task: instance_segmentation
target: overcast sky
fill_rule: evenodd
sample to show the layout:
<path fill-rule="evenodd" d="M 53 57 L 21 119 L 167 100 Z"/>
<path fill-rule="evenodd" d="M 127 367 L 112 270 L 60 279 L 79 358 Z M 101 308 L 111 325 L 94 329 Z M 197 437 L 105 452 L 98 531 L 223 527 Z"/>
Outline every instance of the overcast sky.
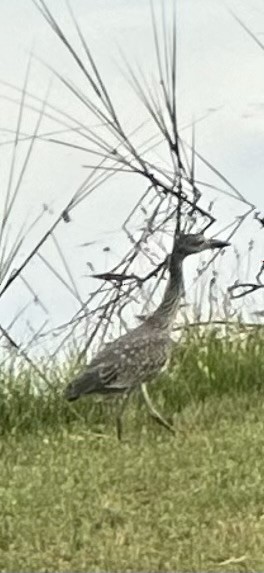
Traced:
<path fill-rule="evenodd" d="M 260 211 L 264 212 L 264 161 L 264 54 L 240 27 L 227 10 L 228 5 L 264 43 L 264 6 L 261 0 L 231 0 L 224 3 L 217 0 L 177 0 L 178 81 L 178 110 L 179 124 L 184 125 L 207 114 L 207 119 L 197 125 L 196 142 L 197 150 L 227 177 L 249 202 L 254 203 Z M 112 96 L 122 119 L 128 128 L 137 125 L 145 117 L 140 104 L 120 71 L 121 60 L 120 47 L 133 66 L 139 64 L 151 80 L 155 75 L 156 67 L 149 3 L 143 0 L 74 0 L 73 4 L 75 14 Z M 129 179 L 127 184 L 122 180 L 109 183 L 78 209 L 72 224 L 64 227 L 59 236 L 64 248 L 69 255 L 72 269 L 84 293 L 92 284 L 84 277 L 86 260 L 90 260 L 101 270 L 114 264 L 122 252 L 120 226 L 142 187 Z M 22 88 L 24 82 L 29 54 L 31 50 L 64 75 L 72 79 L 83 88 L 83 81 L 66 53 L 39 13 L 31 0 L 0 0 L 0 79 Z M 36 237 L 41 235 L 86 175 L 82 166 L 85 162 L 84 154 L 46 144 L 39 144 L 27 171 L 10 227 L 10 237 L 14 236 L 18 225 L 26 219 L 31 222 L 41 209 L 44 202 L 50 210 L 39 226 Z M 59 284 L 33 264 L 34 286 L 43 293 L 43 275 L 46 281 L 45 301 L 55 323 L 71 316 L 75 302 L 65 296 L 62 303 Z M 261 250 L 263 235 L 251 218 L 234 241 L 245 259 L 249 238 L 254 238 L 258 245 L 252 260 L 252 278 L 264 254 Z M 20 305 L 31 299 L 24 285 L 11 288 L 0 304 L 0 318 L 6 326 Z M 85 112 L 66 91 L 53 82 L 49 89 L 49 101 L 85 122 Z M 48 89 L 50 73 L 37 62 L 32 62 L 27 89 L 43 99 Z M 70 17 L 63 0 L 46 0 L 48 4 L 73 42 L 77 42 Z M 0 128 L 15 129 L 18 107 L 13 103 L 1 98 L 0 113 Z M 218 197 L 220 226 L 224 227 L 230 214 L 240 216 L 245 210 L 242 205 L 229 202 L 226 197 Z M 0 206 L 6 190 L 11 149 L 2 146 Z M 28 109 L 23 120 L 24 133 L 30 133 L 38 116 Z M 84 253 L 77 245 L 86 241 L 96 241 L 95 249 Z M 19 97 L 15 91 L 0 84 L 0 96 Z M 101 252 L 109 243 L 113 251 L 112 256 Z M 28 244 L 21 252 L 21 260 L 27 254 Z M 51 128 L 47 121 L 40 131 Z M 2 131 L 1 140 L 6 141 L 7 133 Z M 154 0 L 157 9 L 160 1 Z M 37 311 L 34 306 L 30 316 Z M 258 301 L 264 304 L 260 294 Z"/>

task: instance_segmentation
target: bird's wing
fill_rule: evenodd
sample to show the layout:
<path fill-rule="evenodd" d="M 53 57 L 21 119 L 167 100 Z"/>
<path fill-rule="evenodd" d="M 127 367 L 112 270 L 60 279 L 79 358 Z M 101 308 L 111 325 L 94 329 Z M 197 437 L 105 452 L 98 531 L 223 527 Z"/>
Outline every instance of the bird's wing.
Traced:
<path fill-rule="evenodd" d="M 140 381 L 142 381 L 142 373 L 146 379 L 153 377 L 160 369 L 164 364 L 167 358 L 167 354 L 166 350 L 168 345 L 166 338 L 161 337 L 157 345 L 157 337 L 145 336 L 143 332 L 140 337 L 133 337 L 125 335 L 108 345 L 95 356 L 85 370 L 82 372 L 71 382 L 66 391 L 67 399 L 75 399 L 83 394 L 96 393 L 103 393 L 123 391 L 132 387 Z"/>
<path fill-rule="evenodd" d="M 121 366 L 122 359 L 119 347 L 113 343 L 106 347 L 93 358 L 87 369 L 87 374 L 88 371 L 93 372 L 97 371 L 100 380 L 101 390 L 104 386 L 107 391 L 107 388 L 116 386 L 116 382 L 122 372 L 122 364 Z M 117 383 L 117 387 L 121 387 Z"/>
<path fill-rule="evenodd" d="M 65 397 L 69 400 L 77 400 L 80 396 L 92 393 L 107 393 L 112 386 L 115 392 L 114 387 L 118 374 L 118 369 L 114 362 L 100 362 L 100 364 L 91 364 L 78 374 L 67 386 L 65 392 Z M 116 390 L 118 390 L 118 386 Z"/>
<path fill-rule="evenodd" d="M 104 363 L 100 365 L 99 369 L 100 373 L 100 380 L 102 385 L 105 386 L 109 386 L 114 384 L 118 376 L 119 370 L 120 372 L 119 366 L 116 361 L 110 361 Z"/>
<path fill-rule="evenodd" d="M 152 337 L 148 332 L 146 337 L 143 332 L 140 337 L 128 335 L 118 339 L 98 353 L 90 364 L 91 368 L 98 367 L 104 384 L 110 389 L 110 387 L 124 389 L 131 386 L 132 380 L 138 381 L 145 376 L 148 378 L 155 376 L 167 361 L 168 355 L 168 350 L 171 344 L 170 340 L 163 336 L 157 341 L 157 335 Z"/>

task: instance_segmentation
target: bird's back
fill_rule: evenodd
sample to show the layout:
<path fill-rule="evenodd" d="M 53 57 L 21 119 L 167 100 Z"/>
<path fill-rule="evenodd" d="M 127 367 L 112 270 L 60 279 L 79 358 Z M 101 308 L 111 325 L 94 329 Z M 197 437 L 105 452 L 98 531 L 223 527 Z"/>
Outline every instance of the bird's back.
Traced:
<path fill-rule="evenodd" d="M 131 389 L 141 383 L 146 382 L 154 378 L 165 365 L 169 356 L 171 345 L 171 341 L 167 333 L 156 329 L 151 329 L 145 324 L 143 324 L 112 342 L 107 344 L 92 360 L 88 366 L 67 386 L 65 395 L 68 400 L 73 400 L 78 398 L 82 395 L 93 393 L 110 393 L 123 392 Z"/>

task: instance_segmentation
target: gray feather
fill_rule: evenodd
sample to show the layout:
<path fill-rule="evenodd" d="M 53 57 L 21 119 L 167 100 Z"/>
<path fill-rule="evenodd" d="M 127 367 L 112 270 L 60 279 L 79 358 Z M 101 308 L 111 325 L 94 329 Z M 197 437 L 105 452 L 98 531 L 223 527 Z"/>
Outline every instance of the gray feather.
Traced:
<path fill-rule="evenodd" d="M 102 371 L 97 368 L 88 368 L 82 372 L 71 381 L 66 388 L 65 393 L 65 398 L 70 401 L 75 400 L 79 398 L 83 395 L 94 393 L 107 393 L 107 382 L 109 383 L 114 380 L 114 378 L 117 374 L 116 372 L 111 375 L 109 371 L 107 376 L 104 376 Z"/>

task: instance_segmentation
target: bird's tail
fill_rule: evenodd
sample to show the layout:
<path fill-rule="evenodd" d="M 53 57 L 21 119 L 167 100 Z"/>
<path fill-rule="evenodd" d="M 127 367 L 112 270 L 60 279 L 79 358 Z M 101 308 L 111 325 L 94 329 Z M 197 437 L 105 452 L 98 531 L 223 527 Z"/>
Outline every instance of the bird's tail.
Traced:
<path fill-rule="evenodd" d="M 72 380 L 67 386 L 64 393 L 64 397 L 69 401 L 73 401 L 79 398 L 84 395 L 96 392 L 100 392 L 101 386 L 98 371 L 93 371 L 85 371 L 81 373 Z"/>

